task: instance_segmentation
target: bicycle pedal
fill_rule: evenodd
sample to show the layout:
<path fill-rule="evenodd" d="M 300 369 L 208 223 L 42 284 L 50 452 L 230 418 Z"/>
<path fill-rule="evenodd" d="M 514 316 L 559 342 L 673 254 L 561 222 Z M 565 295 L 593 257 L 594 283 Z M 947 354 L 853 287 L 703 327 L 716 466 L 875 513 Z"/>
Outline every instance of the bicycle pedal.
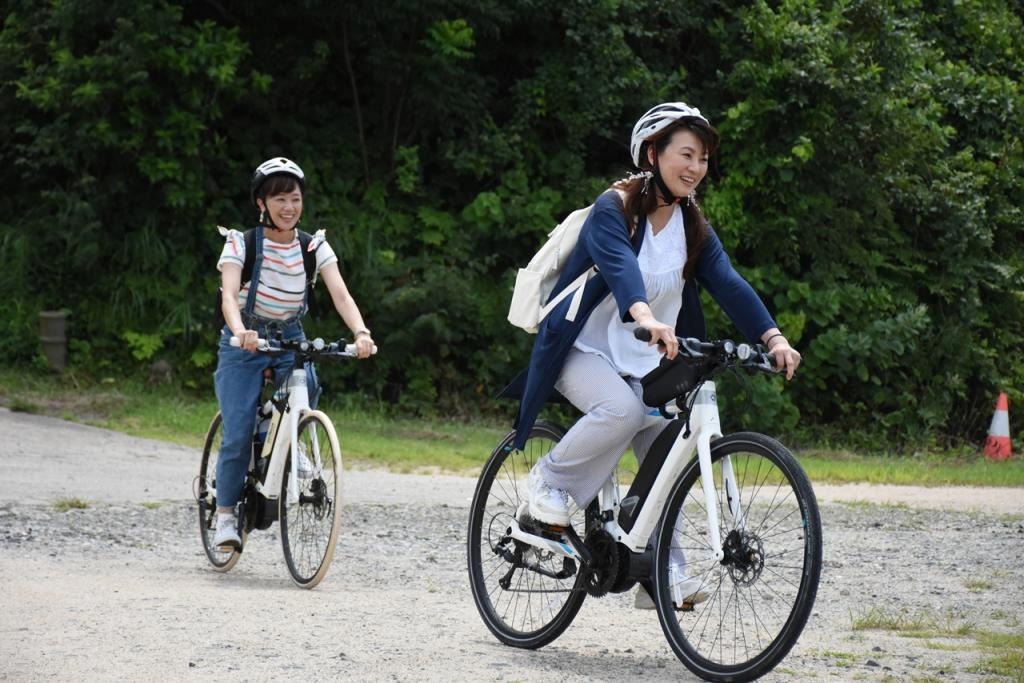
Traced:
<path fill-rule="evenodd" d="M 566 532 L 567 528 L 563 526 L 543 523 L 544 522 L 535 521 L 534 523 L 542 530 L 549 533 L 559 535 L 559 536 Z"/>
<path fill-rule="evenodd" d="M 520 528 L 525 532 L 536 535 L 549 540 L 560 542 L 564 541 L 563 534 L 566 528 L 560 526 L 547 524 L 534 519 L 527 514 L 524 514 L 519 521 Z"/>

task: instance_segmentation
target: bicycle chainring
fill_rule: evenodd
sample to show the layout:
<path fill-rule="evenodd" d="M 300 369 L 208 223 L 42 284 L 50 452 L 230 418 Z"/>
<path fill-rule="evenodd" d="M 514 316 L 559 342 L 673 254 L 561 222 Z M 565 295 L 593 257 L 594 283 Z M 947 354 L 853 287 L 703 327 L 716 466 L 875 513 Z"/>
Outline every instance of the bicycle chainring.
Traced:
<path fill-rule="evenodd" d="M 619 574 L 622 566 L 618 545 L 612 537 L 606 530 L 598 528 L 591 531 L 587 536 L 584 542 L 585 547 L 590 551 L 592 560 L 586 571 L 584 586 L 588 594 L 594 597 L 602 597 L 612 590 L 619 581 Z"/>

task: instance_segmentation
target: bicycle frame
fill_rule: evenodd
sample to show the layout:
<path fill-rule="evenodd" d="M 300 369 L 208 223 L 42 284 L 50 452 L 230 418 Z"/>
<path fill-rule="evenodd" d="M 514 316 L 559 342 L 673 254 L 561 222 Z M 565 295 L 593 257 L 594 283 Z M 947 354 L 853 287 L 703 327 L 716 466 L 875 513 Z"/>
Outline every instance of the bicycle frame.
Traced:
<path fill-rule="evenodd" d="M 690 432 L 681 431 L 672 444 L 664 462 L 629 531 L 622 528 L 618 521 L 618 513 L 622 502 L 616 476 L 614 472 L 603 485 L 599 497 L 602 514 L 603 527 L 615 540 L 637 553 L 644 552 L 657 525 L 676 481 L 688 463 L 692 454 L 696 449 L 700 470 L 709 527 L 709 544 L 716 559 L 721 561 L 724 555 L 719 527 L 717 495 L 711 463 L 711 440 L 722 436 L 715 383 L 711 381 L 705 381 L 693 390 L 691 411 L 689 417 Z M 570 543 L 563 543 L 538 536 L 523 530 L 516 519 L 511 525 L 512 537 L 527 543 L 570 558 L 586 561 L 589 555 L 574 532 L 569 534 Z M 730 459 L 727 455 L 722 460 L 722 478 L 729 504 L 730 511 L 738 527 L 742 527 L 743 521 L 741 498 Z"/>
<path fill-rule="evenodd" d="M 298 424 L 310 409 L 306 373 L 304 367 L 294 367 L 285 386 L 287 398 L 283 415 L 274 404 L 271 426 L 272 435 L 268 433 L 268 439 L 264 444 L 260 457 L 271 457 L 266 477 L 262 483 L 256 481 L 256 490 L 268 500 L 277 500 L 284 471 L 284 465 L 288 452 L 298 453 Z M 290 471 L 288 491 L 288 502 L 293 503 L 298 496 L 297 457 L 290 460 Z M 319 448 L 315 441 L 317 436 L 314 431 L 310 436 L 314 440 L 312 457 L 314 468 L 323 466 L 319 461 Z M 282 423 L 288 428 L 286 432 L 280 428 Z M 282 437 L 283 433 L 287 433 L 287 438 Z"/>

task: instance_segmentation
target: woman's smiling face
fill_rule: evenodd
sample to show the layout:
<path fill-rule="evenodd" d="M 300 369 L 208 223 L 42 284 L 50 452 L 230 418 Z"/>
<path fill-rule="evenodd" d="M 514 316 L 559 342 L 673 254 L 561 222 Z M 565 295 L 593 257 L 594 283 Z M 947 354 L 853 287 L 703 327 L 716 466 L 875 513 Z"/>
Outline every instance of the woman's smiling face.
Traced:
<path fill-rule="evenodd" d="M 672 133 L 667 146 L 658 155 L 658 168 L 663 179 L 670 191 L 677 197 L 684 197 L 693 192 L 707 173 L 708 165 L 708 155 L 705 145 L 695 133 L 684 128 Z M 653 164 L 655 151 L 653 144 L 649 149 L 649 159 Z"/>
<path fill-rule="evenodd" d="M 290 230 L 296 227 L 301 216 L 303 205 L 303 199 L 302 192 L 297 188 L 291 191 L 273 195 L 261 200 L 273 223 L 279 230 Z"/>

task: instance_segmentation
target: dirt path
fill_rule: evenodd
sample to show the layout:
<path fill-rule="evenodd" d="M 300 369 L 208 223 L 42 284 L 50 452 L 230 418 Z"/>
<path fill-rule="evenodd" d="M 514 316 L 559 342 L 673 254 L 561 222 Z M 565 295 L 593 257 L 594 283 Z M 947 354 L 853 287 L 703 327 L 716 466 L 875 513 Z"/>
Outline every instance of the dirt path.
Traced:
<path fill-rule="evenodd" d="M 0 558 L 0 680 L 231 679 L 262 680 L 319 676 L 348 680 L 616 680 L 641 675 L 647 680 L 693 680 L 669 649 L 654 613 L 633 610 L 631 593 L 588 601 L 569 630 L 549 647 L 533 652 L 504 647 L 487 632 L 473 605 L 465 570 L 465 526 L 474 481 L 465 477 L 403 475 L 356 470 L 345 473 L 346 504 L 341 544 L 330 574 L 316 591 L 296 590 L 288 578 L 274 529 L 254 535 L 239 566 L 226 576 L 208 570 L 197 535 L 190 489 L 200 454 L 193 450 L 48 418 L 0 411 Z M 992 680 L 971 670 L 986 657 L 969 631 L 1022 632 L 1018 613 L 1024 604 L 1024 492 L 1017 490 L 818 486 L 825 530 L 826 563 L 815 611 L 800 642 L 769 680 L 879 680 L 951 676 L 957 680 Z M 931 621 L 932 638 L 905 638 L 890 630 L 854 630 L 852 621 L 873 611 Z M 57 512 L 54 501 L 74 497 L 88 502 L 86 509 Z"/>

